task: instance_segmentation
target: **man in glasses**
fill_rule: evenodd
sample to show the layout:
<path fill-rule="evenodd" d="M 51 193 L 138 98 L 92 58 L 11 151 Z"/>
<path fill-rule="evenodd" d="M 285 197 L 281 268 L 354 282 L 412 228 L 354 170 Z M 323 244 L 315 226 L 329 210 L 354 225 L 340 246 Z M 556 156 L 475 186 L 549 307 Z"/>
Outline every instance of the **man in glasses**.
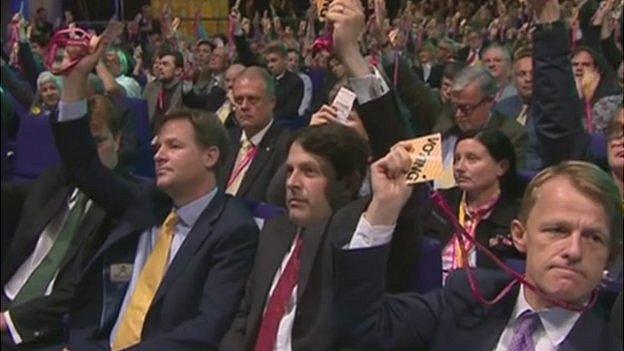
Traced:
<path fill-rule="evenodd" d="M 492 109 L 495 103 L 495 97 L 498 91 L 498 86 L 496 80 L 486 68 L 478 67 L 467 67 L 458 74 L 453 81 L 450 94 L 452 108 L 454 112 L 454 123 L 449 129 L 442 131 L 443 137 L 443 155 L 445 169 L 452 170 L 453 154 L 458 137 L 465 133 L 473 132 L 485 129 L 501 130 L 513 143 L 519 170 L 523 167 L 524 156 L 528 141 L 528 136 L 524 126 Z M 455 185 L 451 175 L 450 175 L 435 183 L 437 188 L 448 188 Z"/>

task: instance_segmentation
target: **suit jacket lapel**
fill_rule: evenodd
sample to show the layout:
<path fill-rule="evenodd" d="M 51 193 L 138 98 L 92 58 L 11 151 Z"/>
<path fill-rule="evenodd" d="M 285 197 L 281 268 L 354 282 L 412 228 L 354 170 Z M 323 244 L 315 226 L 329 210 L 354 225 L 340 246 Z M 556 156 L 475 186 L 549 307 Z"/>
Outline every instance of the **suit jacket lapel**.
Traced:
<path fill-rule="evenodd" d="M 218 192 L 203 212 L 191 229 L 167 270 L 160 286 L 154 299 L 155 302 L 166 292 L 168 288 L 175 280 L 179 276 L 179 272 L 185 268 L 188 262 L 193 256 L 196 251 L 202 247 L 202 243 L 211 235 L 214 223 L 219 217 L 225 206 L 226 198 L 223 192 Z"/>
<path fill-rule="evenodd" d="M 604 338 L 603 328 L 606 327 L 605 323 L 594 316 L 592 311 L 586 311 L 581 315 L 568 335 L 559 347 L 559 350 L 564 351 L 589 350 L 596 350 L 600 348 L 601 343 L 608 340 L 603 340 Z"/>
<path fill-rule="evenodd" d="M 301 297 L 306 287 L 308 280 L 316 259 L 319 247 L 323 240 L 325 234 L 325 230 L 328 219 L 327 219 L 316 225 L 303 231 L 303 249 L 301 258 L 299 275 L 298 279 L 297 296 L 298 301 L 301 301 Z"/>
<path fill-rule="evenodd" d="M 8 260 L 8 262 L 12 262 L 12 268 L 8 269 L 8 275 L 12 276 L 24 260 L 26 260 L 34 250 L 38 239 L 45 228 L 54 217 L 64 210 L 64 206 L 68 206 L 65 204 L 71 188 L 70 186 L 66 186 L 58 190 L 53 195 L 43 206 L 39 212 L 39 215 L 34 217 L 34 223 L 28 230 L 28 237 L 20 238 L 20 240 L 14 240 L 11 246 L 17 245 L 16 250 L 10 249 L 9 252 L 16 257 L 21 257 L 21 260 Z"/>
<path fill-rule="evenodd" d="M 147 103 L 148 107 L 148 114 L 150 122 L 151 124 L 153 121 L 153 117 L 155 113 L 157 104 L 158 94 L 162 86 L 161 84 L 157 82 L 153 82 L 153 83 L 149 88 L 147 91 L 146 96 Z"/>
<path fill-rule="evenodd" d="M 249 319 L 252 323 L 254 329 L 250 335 L 254 335 L 260 324 L 263 311 L 269 298 L 269 294 L 272 283 L 278 270 L 282 263 L 285 256 L 289 251 L 298 228 L 289 220 L 287 216 L 282 216 L 263 230 L 260 235 L 260 242 L 254 269 L 256 276 L 252 278 L 257 286 L 253 288 L 254 294 L 249 312 Z"/>
<path fill-rule="evenodd" d="M 223 165 L 222 169 L 219 173 L 219 185 L 224 192 L 227 188 L 227 184 L 234 166 L 241 144 L 240 141 L 242 130 L 239 128 L 232 128 L 228 129 L 230 140 L 230 147 L 227 153 L 226 159 Z"/>

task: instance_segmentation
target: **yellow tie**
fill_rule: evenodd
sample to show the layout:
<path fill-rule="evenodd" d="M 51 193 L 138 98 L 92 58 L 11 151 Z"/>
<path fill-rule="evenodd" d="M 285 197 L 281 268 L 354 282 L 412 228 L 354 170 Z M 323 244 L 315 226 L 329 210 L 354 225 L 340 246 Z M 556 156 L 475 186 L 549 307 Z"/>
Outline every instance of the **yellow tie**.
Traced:
<path fill-rule="evenodd" d="M 236 159 L 235 164 L 230 176 L 226 189 L 226 193 L 235 196 L 239 189 L 243 179 L 255 155 L 253 153 L 255 152 L 253 143 L 249 140 L 245 139 L 242 144 Z"/>
<path fill-rule="evenodd" d="M 140 274 L 139 279 L 132 297 L 121 322 L 118 327 L 112 349 L 114 351 L 127 348 L 140 342 L 144 322 L 146 315 L 166 270 L 168 258 L 175 227 L 179 219 L 178 213 L 172 211 L 165 220 L 157 239 L 155 247 L 149 256 Z"/>
<path fill-rule="evenodd" d="M 222 106 L 221 106 L 217 112 L 217 115 L 222 124 L 225 124 L 226 120 L 230 113 L 232 109 L 229 100 L 226 100 Z"/>

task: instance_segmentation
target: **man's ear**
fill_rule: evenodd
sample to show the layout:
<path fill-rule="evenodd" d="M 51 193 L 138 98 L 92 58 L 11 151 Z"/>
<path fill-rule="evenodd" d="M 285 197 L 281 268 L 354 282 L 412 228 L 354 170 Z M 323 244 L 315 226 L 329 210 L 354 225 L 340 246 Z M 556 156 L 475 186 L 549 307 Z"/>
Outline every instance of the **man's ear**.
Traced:
<path fill-rule="evenodd" d="M 207 169 L 211 169 L 215 168 L 218 163 L 220 156 L 220 152 L 219 148 L 215 146 L 210 146 L 212 147 L 205 148 L 203 154 L 203 161 L 204 165 Z"/>
<path fill-rule="evenodd" d="M 526 247 L 527 233 L 526 229 L 522 223 L 518 219 L 514 219 L 511 224 L 511 232 L 514 245 L 520 253 L 526 253 Z"/>

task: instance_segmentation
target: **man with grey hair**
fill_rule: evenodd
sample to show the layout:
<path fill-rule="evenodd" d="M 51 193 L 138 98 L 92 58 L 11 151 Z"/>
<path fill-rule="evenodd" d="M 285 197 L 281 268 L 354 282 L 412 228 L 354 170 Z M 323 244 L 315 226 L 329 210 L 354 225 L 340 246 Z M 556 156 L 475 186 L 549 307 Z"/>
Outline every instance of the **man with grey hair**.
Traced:
<path fill-rule="evenodd" d="M 508 118 L 492 109 L 498 89 L 497 81 L 487 69 L 479 67 L 467 67 L 455 77 L 451 91 L 451 103 L 454 113 L 454 123 L 450 128 L 443 132 L 443 157 L 445 170 L 452 169 L 454 150 L 458 137 L 465 133 L 488 129 L 499 130 L 505 134 L 513 143 L 519 170 L 523 167 L 528 138 L 525 128 L 517 122 Z M 449 170 L 448 175 L 436 182 L 436 188 L 448 188 L 454 186 L 454 181 Z"/>
<path fill-rule="evenodd" d="M 287 132 L 274 122 L 274 107 L 276 102 L 275 85 L 274 80 L 266 69 L 256 66 L 246 68 L 237 76 L 233 84 L 232 95 L 235 108 L 235 116 L 239 126 L 230 130 L 230 153 L 227 158 L 219 173 L 219 187 L 225 189 L 226 193 L 236 196 L 243 197 L 248 200 L 261 202 L 266 200 L 266 191 L 273 176 L 286 157 L 287 151 L 286 147 L 288 136 Z"/>
<path fill-rule="evenodd" d="M 498 90 L 495 96 L 495 103 L 504 99 L 518 94 L 517 90 L 510 82 L 511 59 L 511 55 L 509 51 L 506 47 L 494 44 L 484 49 L 482 56 L 482 60 L 499 85 Z"/>

